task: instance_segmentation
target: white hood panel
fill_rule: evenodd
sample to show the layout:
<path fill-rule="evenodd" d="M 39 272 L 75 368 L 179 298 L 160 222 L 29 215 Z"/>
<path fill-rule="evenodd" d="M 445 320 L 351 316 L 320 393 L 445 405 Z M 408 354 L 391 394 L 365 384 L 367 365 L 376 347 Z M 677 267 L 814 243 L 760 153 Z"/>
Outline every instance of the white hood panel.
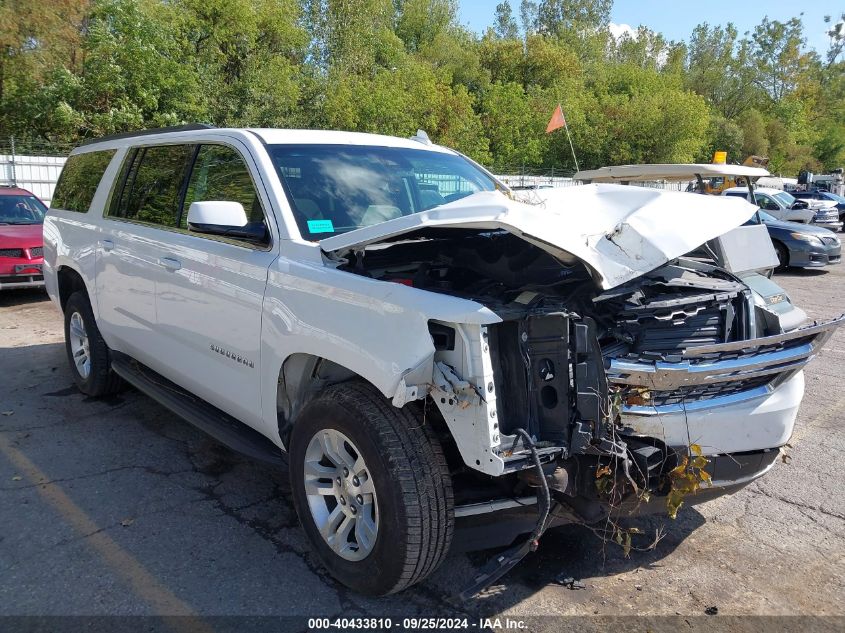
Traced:
<path fill-rule="evenodd" d="M 503 229 L 524 238 L 563 260 L 580 259 L 591 268 L 603 289 L 610 289 L 645 274 L 742 224 L 754 214 L 757 207 L 739 198 L 711 196 L 611 184 L 594 184 L 536 191 L 536 205 L 513 201 L 500 192 L 482 192 L 428 211 L 401 217 L 322 240 L 319 245 L 326 252 L 347 251 L 412 233 L 421 229 L 439 227 L 498 230 Z"/>

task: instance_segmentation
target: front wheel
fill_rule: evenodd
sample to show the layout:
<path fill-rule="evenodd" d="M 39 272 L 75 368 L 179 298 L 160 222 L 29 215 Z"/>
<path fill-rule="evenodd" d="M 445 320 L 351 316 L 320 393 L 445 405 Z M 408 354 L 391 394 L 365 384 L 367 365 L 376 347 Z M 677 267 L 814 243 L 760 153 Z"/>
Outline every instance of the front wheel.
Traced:
<path fill-rule="evenodd" d="M 454 523 L 452 486 L 443 451 L 429 427 L 408 407 L 396 409 L 375 388 L 363 382 L 350 382 L 329 387 L 304 408 L 292 431 L 289 464 L 294 501 L 303 529 L 324 565 L 337 580 L 359 593 L 370 595 L 383 595 L 399 591 L 425 578 L 443 561 L 450 546 Z"/>

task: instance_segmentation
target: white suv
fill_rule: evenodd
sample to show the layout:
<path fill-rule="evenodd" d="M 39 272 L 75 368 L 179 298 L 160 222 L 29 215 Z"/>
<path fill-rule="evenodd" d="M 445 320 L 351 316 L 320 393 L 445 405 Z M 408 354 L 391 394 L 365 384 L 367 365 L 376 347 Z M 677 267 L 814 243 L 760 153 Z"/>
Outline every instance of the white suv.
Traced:
<path fill-rule="evenodd" d="M 766 472 L 790 436 L 803 392 L 803 368 L 842 319 L 783 334 L 777 312 L 755 303 L 746 284 L 726 271 L 683 255 L 749 219 L 755 209 L 746 202 L 604 184 L 545 190 L 538 205 L 517 203 L 492 175 L 460 154 L 427 141 L 338 132 L 190 127 L 102 139 L 75 149 L 67 161 L 44 227 L 45 275 L 48 293 L 64 313 L 68 356 L 76 383 L 84 393 L 99 397 L 130 383 L 234 449 L 280 466 L 286 450 L 294 502 L 308 539 L 334 577 L 358 591 L 375 595 L 398 591 L 428 576 L 443 560 L 451 545 L 485 547 L 531 533 L 528 542 L 507 554 L 514 563 L 549 525 L 570 521 L 592 522 L 620 512 L 662 512 L 683 491 L 689 504 L 729 493 Z M 677 489 L 678 475 L 696 462 L 703 473 L 699 493 Z M 685 458 L 701 451 L 707 464 Z"/>

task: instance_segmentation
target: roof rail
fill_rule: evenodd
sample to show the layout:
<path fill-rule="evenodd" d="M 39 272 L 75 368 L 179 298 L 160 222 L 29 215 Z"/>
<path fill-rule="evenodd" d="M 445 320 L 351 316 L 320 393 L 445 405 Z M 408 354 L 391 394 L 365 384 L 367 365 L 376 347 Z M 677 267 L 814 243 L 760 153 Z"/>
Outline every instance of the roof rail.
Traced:
<path fill-rule="evenodd" d="M 192 131 L 215 128 L 211 124 L 198 123 L 147 129 L 120 133 L 87 140 L 81 143 L 80 146 L 86 146 L 91 144 L 114 140 L 124 139 L 164 133 L 175 132 Z"/>

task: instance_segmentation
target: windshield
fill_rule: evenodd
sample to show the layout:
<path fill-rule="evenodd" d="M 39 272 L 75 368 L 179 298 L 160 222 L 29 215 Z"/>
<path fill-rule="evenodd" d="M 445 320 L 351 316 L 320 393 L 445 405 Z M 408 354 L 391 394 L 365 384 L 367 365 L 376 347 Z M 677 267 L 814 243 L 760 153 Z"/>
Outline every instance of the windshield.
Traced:
<path fill-rule="evenodd" d="M 493 191 L 497 185 L 490 177 L 463 157 L 454 154 L 428 150 L 371 146 L 329 145 L 272 145 L 269 150 L 284 186 L 302 236 L 306 239 L 315 240 L 430 209 L 481 191 Z"/>
<path fill-rule="evenodd" d="M 0 225 L 30 225 L 43 223 L 44 217 L 47 211 L 46 206 L 34 196 L 28 195 L 0 195 Z"/>
<path fill-rule="evenodd" d="M 780 202 L 782 206 L 789 208 L 793 205 L 796 200 L 792 195 L 786 192 L 780 192 L 772 195 L 772 197 L 776 199 Z"/>
<path fill-rule="evenodd" d="M 824 192 L 822 196 L 839 203 L 845 203 L 845 197 L 831 192 Z"/>

